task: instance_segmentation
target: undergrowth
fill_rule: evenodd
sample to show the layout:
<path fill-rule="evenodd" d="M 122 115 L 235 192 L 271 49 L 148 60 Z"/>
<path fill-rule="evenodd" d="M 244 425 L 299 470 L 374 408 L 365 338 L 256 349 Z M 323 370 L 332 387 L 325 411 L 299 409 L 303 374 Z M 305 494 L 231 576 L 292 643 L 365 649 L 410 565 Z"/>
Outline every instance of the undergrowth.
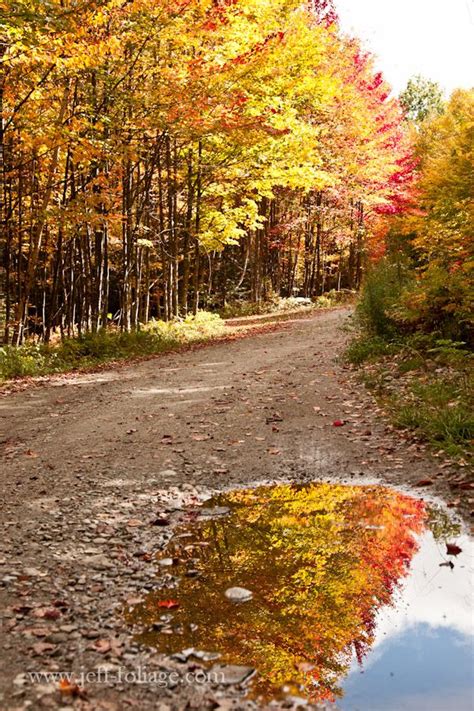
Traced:
<path fill-rule="evenodd" d="M 24 376 L 38 376 L 90 368 L 111 361 L 117 361 L 156 354 L 174 349 L 183 344 L 203 342 L 224 334 L 225 324 L 219 316 L 201 311 L 197 316 L 189 316 L 182 320 L 166 322 L 153 320 L 140 330 L 132 332 L 121 332 L 117 330 L 101 331 L 97 333 L 88 333 L 53 344 L 28 342 L 18 347 L 8 345 L 0 348 L 0 380 L 4 381 Z"/>
<path fill-rule="evenodd" d="M 395 306 L 405 280 L 398 281 L 393 270 L 391 274 L 386 271 L 368 278 L 356 311 L 356 331 L 346 351 L 346 359 L 359 369 L 360 378 L 374 393 L 396 427 L 412 431 L 418 438 L 429 443 L 434 449 L 443 451 L 451 458 L 471 460 L 474 454 L 474 354 L 463 340 L 447 338 L 445 328 L 428 332 L 403 330 L 393 316 Z"/>
<path fill-rule="evenodd" d="M 354 301 L 355 293 L 349 290 L 332 290 L 313 299 L 297 297 L 290 297 L 284 298 L 278 297 L 257 303 L 252 301 L 240 300 L 229 301 L 219 312 L 222 318 L 240 318 L 248 316 L 277 313 L 282 313 L 295 310 L 305 310 L 313 308 L 329 308 Z"/>

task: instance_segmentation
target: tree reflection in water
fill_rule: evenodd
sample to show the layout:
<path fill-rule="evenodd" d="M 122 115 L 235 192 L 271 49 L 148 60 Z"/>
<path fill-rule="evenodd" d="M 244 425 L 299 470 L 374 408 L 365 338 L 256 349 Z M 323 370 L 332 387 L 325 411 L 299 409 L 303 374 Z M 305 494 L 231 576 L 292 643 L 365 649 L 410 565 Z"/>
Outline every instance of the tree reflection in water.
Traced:
<path fill-rule="evenodd" d="M 222 661 L 254 665 L 259 670 L 253 691 L 268 697 L 286 682 L 304 689 L 313 701 L 334 699 L 341 695 L 339 684 L 348 670 L 354 653 L 360 662 L 373 643 L 376 612 L 383 606 L 391 604 L 393 592 L 407 574 L 413 556 L 417 549 L 417 535 L 424 529 L 427 516 L 423 502 L 385 487 L 348 486 L 325 483 L 302 486 L 285 485 L 237 491 L 214 497 L 205 506 L 228 506 L 231 513 L 224 517 L 194 522 L 181 529 L 167 548 L 166 556 L 176 558 L 178 563 L 170 571 L 180 578 L 177 590 L 153 593 L 127 617 L 141 629 L 138 640 L 166 652 L 175 652 L 188 647 L 220 653 Z M 165 611 L 157 605 L 166 596 L 177 597 L 180 607 L 172 612 L 171 635 L 152 629 Z M 225 598 L 224 591 L 233 585 L 253 590 L 253 600 L 236 605 Z M 185 576 L 190 569 L 199 570 L 200 576 L 196 578 Z"/>

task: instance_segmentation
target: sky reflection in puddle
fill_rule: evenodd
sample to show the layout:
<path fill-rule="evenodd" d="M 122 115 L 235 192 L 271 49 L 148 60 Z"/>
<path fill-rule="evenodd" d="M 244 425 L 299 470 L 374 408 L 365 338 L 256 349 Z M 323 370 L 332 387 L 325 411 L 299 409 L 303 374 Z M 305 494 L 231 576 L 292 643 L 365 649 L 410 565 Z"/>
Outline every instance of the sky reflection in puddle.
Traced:
<path fill-rule="evenodd" d="M 473 584 L 471 543 L 443 510 L 426 508 L 424 502 L 386 487 L 316 484 L 305 486 L 284 485 L 237 491 L 213 497 L 203 509 L 189 512 L 190 521 L 179 529 L 163 556 L 174 560 L 167 589 L 154 592 L 127 617 L 139 628 L 138 640 L 170 654 L 189 648 L 221 653 L 220 662 L 255 666 L 259 673 L 252 685 L 252 695 L 267 698 L 284 693 L 280 690 L 289 683 L 292 693 L 316 701 L 335 701 L 337 708 L 346 711 L 444 711 L 449 708 L 464 711 L 473 709 Z M 253 600 L 238 605 L 224 598 L 225 590 L 236 585 L 253 591 Z M 456 557 L 446 555 L 446 542 L 457 543 L 463 551 Z M 211 516 L 202 514 L 217 507 L 229 507 L 229 515 Z M 167 598 L 177 599 L 179 607 L 168 611 L 159 606 Z"/>

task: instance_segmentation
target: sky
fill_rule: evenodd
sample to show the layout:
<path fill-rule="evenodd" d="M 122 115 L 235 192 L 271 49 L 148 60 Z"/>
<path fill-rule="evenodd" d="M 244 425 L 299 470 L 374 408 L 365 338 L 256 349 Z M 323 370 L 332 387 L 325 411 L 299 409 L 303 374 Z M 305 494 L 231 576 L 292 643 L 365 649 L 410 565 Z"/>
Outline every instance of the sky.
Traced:
<path fill-rule="evenodd" d="M 377 66 L 384 74 L 396 93 L 402 91 L 410 77 L 418 74 L 438 82 L 447 94 L 457 87 L 469 88 L 474 86 L 474 0 L 335 0 L 343 30 L 362 39 L 366 48 L 371 50 L 378 57 Z"/>

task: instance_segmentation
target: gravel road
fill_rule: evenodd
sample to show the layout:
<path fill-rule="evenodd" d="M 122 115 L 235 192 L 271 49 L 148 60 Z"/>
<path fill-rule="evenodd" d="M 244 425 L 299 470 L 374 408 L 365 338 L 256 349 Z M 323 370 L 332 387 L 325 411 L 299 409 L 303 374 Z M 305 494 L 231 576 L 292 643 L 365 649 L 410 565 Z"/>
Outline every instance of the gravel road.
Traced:
<path fill-rule="evenodd" d="M 362 483 L 376 479 L 403 487 L 435 476 L 434 492 L 448 499 L 449 493 L 439 462 L 428 456 L 421 445 L 405 440 L 393 432 L 371 398 L 341 361 L 350 309 L 320 311 L 307 318 L 290 320 L 271 331 L 91 374 L 60 376 L 0 397 L 0 441 L 2 452 L 2 532 L 0 558 L 0 601 L 3 611 L 2 659 L 0 707 L 8 709 L 41 708 L 123 709 L 256 708 L 253 702 L 243 700 L 239 672 L 226 668 L 229 684 L 183 682 L 183 674 L 197 669 L 135 646 L 121 612 L 159 582 L 152 554 L 164 546 L 183 506 L 214 491 L 260 482 L 325 480 L 330 479 Z M 27 674 L 40 671 L 71 672 L 95 671 L 100 665 L 115 677 L 106 683 L 84 680 L 84 691 L 47 678 L 35 683 Z M 145 667 L 176 678 L 162 685 L 138 684 L 115 678 L 121 669 L 132 672 Z M 159 517 L 165 525 L 151 525 Z M 270 708 L 283 708 L 280 701 Z"/>

